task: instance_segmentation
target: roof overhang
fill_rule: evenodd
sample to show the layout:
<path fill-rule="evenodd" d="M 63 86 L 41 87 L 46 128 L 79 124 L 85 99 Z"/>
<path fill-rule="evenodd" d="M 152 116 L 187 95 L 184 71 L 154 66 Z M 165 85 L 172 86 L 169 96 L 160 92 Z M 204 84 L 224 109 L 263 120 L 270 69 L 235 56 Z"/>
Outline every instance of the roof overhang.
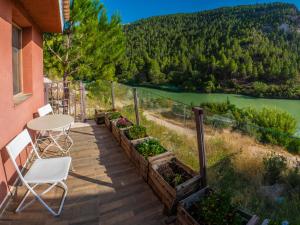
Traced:
<path fill-rule="evenodd" d="M 18 2 L 20 3 L 30 18 L 39 28 L 43 32 L 48 32 L 59 33 L 63 31 L 65 21 L 69 19 L 70 13 L 70 4 L 69 0 L 19 0 Z"/>

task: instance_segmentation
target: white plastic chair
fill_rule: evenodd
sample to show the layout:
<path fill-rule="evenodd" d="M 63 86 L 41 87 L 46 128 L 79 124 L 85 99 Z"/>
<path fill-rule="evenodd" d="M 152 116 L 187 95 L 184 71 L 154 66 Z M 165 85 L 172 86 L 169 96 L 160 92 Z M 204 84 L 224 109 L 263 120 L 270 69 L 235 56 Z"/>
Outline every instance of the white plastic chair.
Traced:
<path fill-rule="evenodd" d="M 28 189 L 22 200 L 16 210 L 17 213 L 21 211 L 30 205 L 37 199 L 49 212 L 55 216 L 59 216 L 61 213 L 65 199 L 67 195 L 67 187 L 64 182 L 67 178 L 71 162 L 71 157 L 66 157 L 43 159 L 41 158 L 38 153 L 26 128 L 10 142 L 6 147 L 6 148 L 16 170 L 16 171 L 22 182 Z M 30 144 L 37 158 L 32 164 L 30 168 L 27 173 L 23 176 L 16 162 L 16 157 Z M 41 197 L 56 186 L 60 187 L 64 189 L 64 193 L 60 203 L 60 207 L 56 213 L 51 207 L 49 207 L 46 203 Z M 44 190 L 40 195 L 33 190 L 38 186 L 44 184 L 48 184 L 51 186 Z M 24 205 L 26 199 L 31 192 L 34 196 L 36 198 L 32 200 Z"/>

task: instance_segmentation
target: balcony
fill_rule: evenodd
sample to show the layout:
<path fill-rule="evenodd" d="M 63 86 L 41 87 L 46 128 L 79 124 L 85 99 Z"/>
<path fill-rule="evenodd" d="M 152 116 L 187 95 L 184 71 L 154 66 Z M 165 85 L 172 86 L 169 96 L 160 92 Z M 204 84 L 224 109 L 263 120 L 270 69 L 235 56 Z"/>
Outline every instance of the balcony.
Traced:
<path fill-rule="evenodd" d="M 71 172 L 67 181 L 69 190 L 62 214 L 61 216 L 56 218 L 49 214 L 41 204 L 37 202 L 20 213 L 15 213 L 14 210 L 19 202 L 25 190 L 23 187 L 18 188 L 16 197 L 10 202 L 0 221 L 0 225 L 25 225 L 42 224 L 63 225 L 67 224 L 78 225 L 83 224 L 112 225 L 123 224 L 138 225 L 142 224 L 147 225 L 155 225 L 164 224 L 166 218 L 163 214 L 163 206 L 147 184 L 143 180 L 134 167 L 129 161 L 124 152 L 115 140 L 112 135 L 106 127 L 93 124 L 83 127 L 72 129 L 71 136 L 75 142 L 71 153 L 73 160 L 73 164 L 75 171 Z M 62 191 L 57 189 L 46 195 L 45 200 L 53 207 L 58 206 Z"/>

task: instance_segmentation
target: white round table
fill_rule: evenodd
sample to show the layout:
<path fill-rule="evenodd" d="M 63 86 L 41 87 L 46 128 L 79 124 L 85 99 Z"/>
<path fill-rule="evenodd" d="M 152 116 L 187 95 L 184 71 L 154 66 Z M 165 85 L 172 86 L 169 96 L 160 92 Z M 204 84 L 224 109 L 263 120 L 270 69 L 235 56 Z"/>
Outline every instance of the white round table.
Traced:
<path fill-rule="evenodd" d="M 44 140 L 48 140 L 51 142 L 46 144 L 47 145 L 43 151 L 43 155 L 49 147 L 53 146 L 58 148 L 61 151 L 62 155 L 66 155 L 67 153 L 70 157 L 70 150 L 73 144 L 73 141 L 69 135 L 69 133 L 71 126 L 74 122 L 74 118 L 72 116 L 60 114 L 51 114 L 53 115 L 48 115 L 40 117 L 33 119 L 27 123 L 27 127 L 31 130 L 36 131 L 38 132 L 38 136 L 36 139 L 36 143 L 40 142 L 45 144 Z M 64 147 L 59 144 L 58 141 L 62 136 L 64 139 Z M 45 137 L 39 138 L 41 133 L 45 133 L 46 131 L 48 135 L 47 135 L 46 139 Z"/>
<path fill-rule="evenodd" d="M 33 119 L 27 123 L 27 127 L 32 130 L 37 131 L 51 131 L 68 127 L 74 122 L 74 118 L 72 116 L 66 115 L 58 114 L 56 115 L 48 115 L 41 117 L 40 117 Z"/>

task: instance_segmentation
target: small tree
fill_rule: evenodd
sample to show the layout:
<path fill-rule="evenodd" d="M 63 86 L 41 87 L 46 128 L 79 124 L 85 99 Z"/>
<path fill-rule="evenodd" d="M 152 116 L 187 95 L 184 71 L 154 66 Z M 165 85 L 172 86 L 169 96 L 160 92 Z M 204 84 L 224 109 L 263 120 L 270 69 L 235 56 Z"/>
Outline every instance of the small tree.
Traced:
<path fill-rule="evenodd" d="M 71 10 L 70 19 L 66 25 L 63 34 L 45 34 L 44 39 L 44 44 L 45 48 L 44 55 L 44 64 L 45 72 L 51 76 L 62 77 L 64 84 L 64 90 L 67 91 L 66 85 L 66 81 L 70 79 L 81 79 L 91 81 L 96 81 L 100 79 L 113 80 L 115 73 L 115 66 L 119 63 L 125 52 L 125 40 L 120 22 L 120 17 L 113 15 L 109 23 L 103 4 L 98 0 L 76 0 Z M 67 95 L 66 91 L 64 94 Z"/>

